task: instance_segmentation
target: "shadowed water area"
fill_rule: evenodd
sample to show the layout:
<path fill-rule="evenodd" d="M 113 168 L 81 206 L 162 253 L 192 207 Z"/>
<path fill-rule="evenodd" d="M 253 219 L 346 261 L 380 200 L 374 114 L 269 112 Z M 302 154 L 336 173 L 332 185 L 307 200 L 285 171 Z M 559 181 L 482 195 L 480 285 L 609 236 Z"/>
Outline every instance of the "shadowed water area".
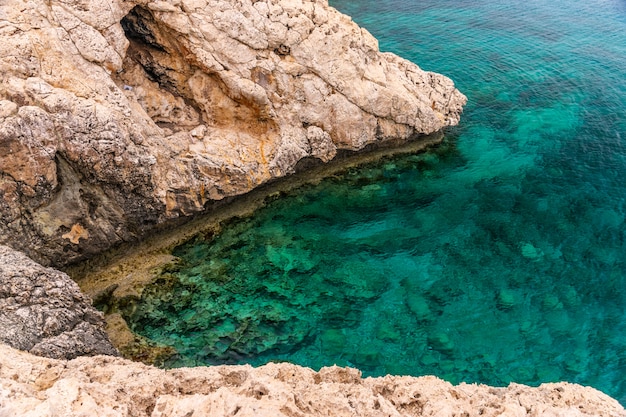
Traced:
<path fill-rule="evenodd" d="M 614 0 L 515 1 L 337 0 L 330 2 L 379 38 L 381 50 L 395 52 L 427 69 L 449 75 L 470 99 L 459 127 L 449 130 L 442 145 L 423 154 L 399 156 L 346 172 L 276 199 L 249 218 L 232 220 L 216 236 L 201 236 L 174 250 L 181 261 L 148 287 L 140 304 L 129 318 L 133 330 L 180 352 L 166 366 L 288 361 L 316 368 L 334 364 L 360 367 L 365 375 L 400 374 L 434 374 L 454 383 L 464 381 L 503 386 L 512 381 L 528 384 L 565 380 L 595 387 L 626 403 L 626 184 L 626 2 Z"/>

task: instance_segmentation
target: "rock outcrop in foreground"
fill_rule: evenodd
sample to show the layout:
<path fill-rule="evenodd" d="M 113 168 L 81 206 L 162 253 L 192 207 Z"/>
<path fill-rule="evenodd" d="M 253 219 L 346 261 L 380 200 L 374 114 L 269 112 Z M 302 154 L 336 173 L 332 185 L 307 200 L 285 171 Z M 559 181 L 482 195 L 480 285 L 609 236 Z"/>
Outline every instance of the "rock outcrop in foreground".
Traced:
<path fill-rule="evenodd" d="M 269 364 L 259 368 L 247 366 L 228 366 L 185 368 L 166 371 L 118 358 L 100 356 L 63 361 L 41 358 L 0 345 L 0 416 L 18 415 L 23 417 L 74 416 L 151 416 L 155 417 L 212 416 L 283 416 L 287 417 L 302 416 L 392 416 L 505 416 L 580 417 L 585 416 L 624 417 L 626 412 L 615 400 L 593 389 L 565 383 L 544 384 L 536 388 L 513 384 L 506 388 L 494 388 L 482 385 L 462 384 L 455 386 L 431 376 L 417 378 L 390 376 L 362 379 L 356 369 L 332 367 L 317 372 L 291 364 Z"/>
<path fill-rule="evenodd" d="M 89 298 L 82 294 L 77 284 L 65 274 L 51 268 L 44 268 L 24 255 L 0 244 L 0 342 L 38 355 L 62 359 L 70 359 L 85 355 L 96 355 L 100 354 L 117 355 L 117 351 L 110 342 L 105 330 L 105 323 L 102 314 L 93 307 Z"/>
<path fill-rule="evenodd" d="M 356 150 L 391 139 L 406 139 L 456 124 L 466 100 L 447 77 L 421 70 L 415 65 L 390 53 L 380 53 L 375 38 L 322 0 L 107 0 L 81 1 L 53 0 L 3 0 L 0 8 L 0 241 L 28 254 L 45 265 L 63 265 L 91 256 L 123 241 L 132 241 L 166 221 L 203 211 L 210 202 L 246 192 L 263 183 L 294 171 L 300 160 L 313 158 L 325 162 L 334 158 L 339 150 Z"/>

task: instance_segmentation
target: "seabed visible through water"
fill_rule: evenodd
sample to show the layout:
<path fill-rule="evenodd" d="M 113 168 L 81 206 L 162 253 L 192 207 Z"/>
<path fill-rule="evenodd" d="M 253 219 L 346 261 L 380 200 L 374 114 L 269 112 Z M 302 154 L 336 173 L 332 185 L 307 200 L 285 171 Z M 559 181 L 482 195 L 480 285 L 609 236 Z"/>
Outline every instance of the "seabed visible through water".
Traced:
<path fill-rule="evenodd" d="M 165 269 L 154 285 L 147 287 L 139 304 L 123 311 L 133 331 L 178 350 L 166 366 L 287 361 L 315 368 L 333 364 L 359 367 L 366 375 L 397 374 L 434 374 L 455 383 L 461 381 L 505 385 L 512 381 L 533 385 L 562 380 L 593 386 L 626 403 L 626 184 L 626 5 L 618 0 L 504 1 L 367 0 L 358 2 L 337 0 L 330 2 L 370 30 L 380 41 L 381 49 L 398 53 L 427 69 L 449 75 L 470 100 L 459 127 L 447 131 L 443 144 L 425 153 L 408 153 L 357 167 L 286 193 L 250 214 L 224 222 L 215 232 L 170 242 L 178 262 Z"/>

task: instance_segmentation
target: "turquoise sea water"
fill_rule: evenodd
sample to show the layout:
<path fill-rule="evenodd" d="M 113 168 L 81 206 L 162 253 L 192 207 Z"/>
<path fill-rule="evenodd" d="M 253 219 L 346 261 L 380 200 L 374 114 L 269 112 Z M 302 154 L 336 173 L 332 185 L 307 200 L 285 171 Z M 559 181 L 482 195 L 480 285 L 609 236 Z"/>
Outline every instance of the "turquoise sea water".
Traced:
<path fill-rule="evenodd" d="M 401 156 L 339 175 L 275 200 L 249 218 L 230 221 L 216 237 L 199 237 L 174 251 L 183 260 L 149 289 L 129 320 L 137 332 L 179 350 L 167 366 L 231 363 L 261 364 L 279 359 L 317 368 L 332 364 L 358 366 L 367 375 L 396 374 L 437 375 L 454 383 L 464 381 L 503 386 L 512 381 L 533 385 L 562 380 L 594 386 L 626 404 L 626 206 L 626 6 L 625 0 L 545 1 L 337 0 L 330 2 L 378 37 L 382 50 L 395 52 L 427 69 L 449 75 L 470 99 L 459 127 L 448 130 L 444 144 L 424 154 Z"/>

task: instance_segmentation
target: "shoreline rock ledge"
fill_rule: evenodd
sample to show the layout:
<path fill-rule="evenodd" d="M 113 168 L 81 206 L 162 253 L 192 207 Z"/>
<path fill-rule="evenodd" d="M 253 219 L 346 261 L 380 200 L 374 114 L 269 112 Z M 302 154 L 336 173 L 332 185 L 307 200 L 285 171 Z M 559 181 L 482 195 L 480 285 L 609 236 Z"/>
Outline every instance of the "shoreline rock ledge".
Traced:
<path fill-rule="evenodd" d="M 351 368 L 325 367 L 318 372 L 289 363 L 271 363 L 258 368 L 248 366 L 217 366 L 163 370 L 123 359 L 108 356 L 82 357 L 69 361 L 40 358 L 0 344 L 0 415 L 31 417 L 125 416 L 142 417 L 232 416 L 250 417 L 261 416 L 289 417 L 322 416 L 399 417 L 403 416 L 530 417 L 582 417 L 586 416 L 623 417 L 626 413 L 617 401 L 594 389 L 566 383 L 552 383 L 534 387 L 512 384 L 504 388 L 462 383 L 456 386 L 432 376 L 419 377 L 393 376 L 362 378 L 360 371 Z"/>
<path fill-rule="evenodd" d="M 88 0 L 2 0 L 0 8 L 0 243 L 22 251 L 44 265 L 62 266 L 86 259 L 121 242 L 136 240 L 159 225 L 206 210 L 211 202 L 248 192 L 259 185 L 293 172 L 301 160 L 330 161 L 341 151 L 358 151 L 368 146 L 434 132 L 458 123 L 466 99 L 448 78 L 422 69 L 396 55 L 380 52 L 376 38 L 322 0 Z"/>

